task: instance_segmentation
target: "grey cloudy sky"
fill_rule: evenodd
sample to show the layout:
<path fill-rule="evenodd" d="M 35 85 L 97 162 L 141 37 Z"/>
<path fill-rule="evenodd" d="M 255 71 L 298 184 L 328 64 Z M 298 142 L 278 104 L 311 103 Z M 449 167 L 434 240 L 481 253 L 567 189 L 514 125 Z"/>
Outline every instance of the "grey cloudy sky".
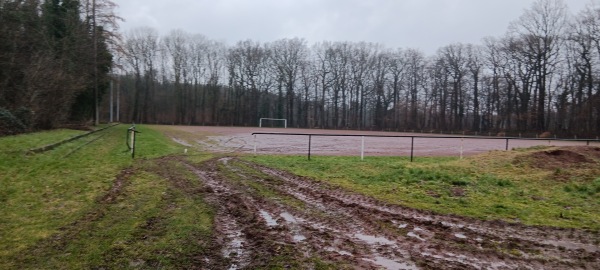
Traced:
<path fill-rule="evenodd" d="M 510 22 L 518 19 L 525 9 L 530 7 L 534 0 L 168 0 L 112 0 L 119 5 L 117 13 L 126 20 L 121 23 L 121 31 L 126 32 L 135 27 L 148 26 L 156 29 L 163 35 L 174 29 L 181 29 L 187 32 L 202 34 L 212 39 L 224 41 L 230 44 L 246 39 L 267 42 L 283 38 L 303 37 L 311 44 L 322 41 L 363 41 L 380 43 L 389 48 L 417 48 L 429 54 L 434 53 L 440 47 L 457 42 L 478 44 L 484 36 L 500 36 L 505 33 Z M 575 14 L 593 0 L 565 0 L 571 13 Z"/>

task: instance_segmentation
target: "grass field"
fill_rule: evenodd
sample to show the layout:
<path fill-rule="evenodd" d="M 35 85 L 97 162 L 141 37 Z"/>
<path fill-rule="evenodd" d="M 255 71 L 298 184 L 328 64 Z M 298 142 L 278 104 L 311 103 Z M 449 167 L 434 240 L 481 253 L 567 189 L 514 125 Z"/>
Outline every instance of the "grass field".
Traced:
<path fill-rule="evenodd" d="M 0 211 L 0 269 L 48 269 L 119 268 L 134 266 L 144 261 L 167 268 L 191 265 L 187 253 L 196 254 L 205 247 L 200 239 L 208 239 L 211 232 L 211 209 L 206 206 L 200 197 L 189 195 L 189 191 L 175 186 L 165 178 L 157 158 L 172 154 L 177 148 L 156 131 L 141 126 L 138 143 L 138 160 L 132 161 L 125 145 L 126 126 L 121 125 L 61 146 L 54 150 L 34 155 L 25 154 L 28 149 L 45 145 L 83 133 L 79 131 L 61 130 L 0 138 L 0 186 L 0 201 L 3 206 Z M 181 174 L 180 178 L 186 180 L 189 175 Z M 200 240 L 189 242 L 191 236 Z M 87 145 L 74 152 L 80 145 Z"/>
<path fill-rule="evenodd" d="M 142 268 L 183 269 L 198 265 L 198 254 L 211 253 L 215 210 L 205 200 L 197 177 L 183 163 L 198 164 L 215 156 L 195 148 L 190 156 L 181 156 L 182 148 L 165 135 L 172 131 L 165 127 L 139 126 L 137 158 L 132 160 L 125 145 L 126 126 L 120 125 L 63 145 L 53 150 L 37 154 L 28 153 L 29 149 L 55 142 L 83 133 L 82 131 L 60 130 L 0 138 L 0 269 L 23 269 Z M 510 151 L 496 151 L 461 160 L 454 158 L 418 158 L 412 163 L 404 157 L 369 157 L 363 162 L 354 157 L 315 157 L 310 162 L 303 156 L 245 156 L 244 160 L 258 163 L 322 181 L 394 204 L 441 213 L 465 216 L 488 220 L 497 219 L 527 224 L 600 230 L 600 171 L 597 158 L 581 166 L 573 160 L 565 160 L 564 167 L 541 166 L 535 153 L 548 152 L 552 148 L 535 148 Z M 264 198 L 276 193 L 254 187 Z"/>
<path fill-rule="evenodd" d="M 304 156 L 266 156 L 248 157 L 247 160 L 261 163 L 267 166 L 287 170 L 295 174 L 317 179 L 391 203 L 419 209 L 431 210 L 438 213 L 468 216 L 487 220 L 500 219 L 510 222 L 519 222 L 531 225 L 543 225 L 600 230 L 600 169 L 593 166 L 574 168 L 565 167 L 550 169 L 534 168 L 525 161 L 515 164 L 515 158 L 546 149 L 539 147 L 508 152 L 496 151 L 465 159 L 437 157 L 419 158 L 412 164 L 407 158 L 381 157 L 369 157 L 364 162 L 354 157 L 317 157 L 310 161 Z"/>

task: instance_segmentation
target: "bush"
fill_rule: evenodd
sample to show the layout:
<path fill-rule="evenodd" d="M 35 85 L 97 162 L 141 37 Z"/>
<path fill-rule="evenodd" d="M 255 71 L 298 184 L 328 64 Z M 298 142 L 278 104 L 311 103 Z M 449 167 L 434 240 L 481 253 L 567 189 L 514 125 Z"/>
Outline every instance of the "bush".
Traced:
<path fill-rule="evenodd" d="M 24 132 L 26 130 L 26 126 L 16 117 L 8 110 L 0 107 L 0 135 L 12 135 Z"/>
<path fill-rule="evenodd" d="M 24 107 L 19 108 L 13 112 L 13 115 L 24 125 L 25 129 L 30 129 L 32 124 L 33 114 L 32 110 L 28 108 Z"/>

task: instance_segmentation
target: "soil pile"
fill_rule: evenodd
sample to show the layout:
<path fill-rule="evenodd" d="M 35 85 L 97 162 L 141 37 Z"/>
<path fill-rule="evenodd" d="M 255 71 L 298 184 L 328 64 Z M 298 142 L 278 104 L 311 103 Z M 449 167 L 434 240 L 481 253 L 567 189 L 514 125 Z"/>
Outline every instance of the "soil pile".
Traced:
<path fill-rule="evenodd" d="M 597 165 L 600 161 L 600 147 L 576 146 L 569 146 L 567 147 L 560 147 L 542 151 L 539 151 L 520 156 L 514 159 L 513 164 L 517 165 L 526 164 L 534 168 L 554 170 L 554 169 L 575 168 L 579 168 L 593 166 Z"/>

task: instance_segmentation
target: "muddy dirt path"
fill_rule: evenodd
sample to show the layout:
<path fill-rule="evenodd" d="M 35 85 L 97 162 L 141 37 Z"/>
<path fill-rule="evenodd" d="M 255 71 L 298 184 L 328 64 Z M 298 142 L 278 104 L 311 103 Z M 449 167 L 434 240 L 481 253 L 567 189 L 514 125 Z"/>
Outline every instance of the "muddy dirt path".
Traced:
<path fill-rule="evenodd" d="M 337 269 L 600 269 L 600 236 L 596 233 L 579 230 L 528 226 L 434 214 L 383 203 L 374 199 L 333 187 L 325 183 L 297 176 L 230 157 L 223 157 L 196 165 L 182 160 L 204 185 L 205 199 L 216 208 L 214 243 L 218 250 L 212 257 L 204 259 L 208 269 L 252 269 L 276 265 L 289 268 L 313 269 L 321 262 L 333 266 Z"/>

